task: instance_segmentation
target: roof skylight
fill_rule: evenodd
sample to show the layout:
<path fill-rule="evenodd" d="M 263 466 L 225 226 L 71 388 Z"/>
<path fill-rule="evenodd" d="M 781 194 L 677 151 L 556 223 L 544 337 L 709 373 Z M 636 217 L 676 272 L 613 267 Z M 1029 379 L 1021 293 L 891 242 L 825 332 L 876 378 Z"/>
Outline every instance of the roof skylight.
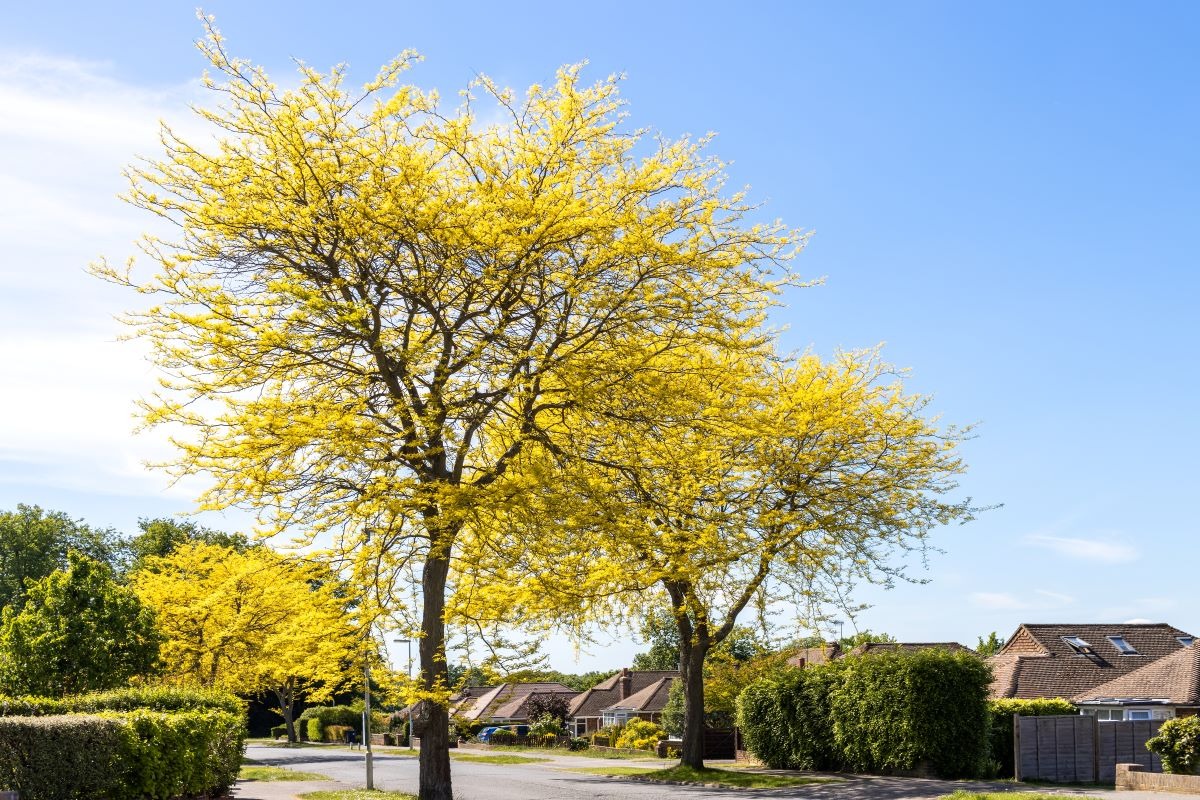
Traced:
<path fill-rule="evenodd" d="M 1192 645 L 1194 641 L 1194 637 L 1190 636 L 1179 636 L 1181 637 L 1176 637 L 1180 644 L 1186 647 Z"/>
<path fill-rule="evenodd" d="M 1084 654 L 1093 652 L 1090 644 L 1078 636 L 1063 636 L 1061 639 L 1074 649 L 1078 653 Z"/>
<path fill-rule="evenodd" d="M 1115 635 L 1105 637 L 1120 651 L 1121 655 L 1139 655 L 1138 651 L 1122 636 Z"/>

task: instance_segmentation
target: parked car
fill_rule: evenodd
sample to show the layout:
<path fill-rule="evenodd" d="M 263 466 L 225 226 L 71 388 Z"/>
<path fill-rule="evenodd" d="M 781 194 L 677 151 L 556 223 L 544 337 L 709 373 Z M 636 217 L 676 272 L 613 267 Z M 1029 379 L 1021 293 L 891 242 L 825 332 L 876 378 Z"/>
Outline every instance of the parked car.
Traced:
<path fill-rule="evenodd" d="M 515 724 L 517 725 L 491 726 L 485 728 L 480 731 L 476 738 L 483 743 L 489 743 L 493 733 L 499 730 L 506 730 L 519 737 L 523 737 L 529 735 L 530 726 L 523 724 Z"/>

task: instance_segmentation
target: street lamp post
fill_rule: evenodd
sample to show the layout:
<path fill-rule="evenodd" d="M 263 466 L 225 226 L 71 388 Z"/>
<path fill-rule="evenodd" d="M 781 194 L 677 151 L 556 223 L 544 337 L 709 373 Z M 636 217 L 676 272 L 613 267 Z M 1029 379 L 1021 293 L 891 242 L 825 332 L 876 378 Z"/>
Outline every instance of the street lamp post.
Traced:
<path fill-rule="evenodd" d="M 393 639 L 395 643 L 407 644 L 407 655 L 406 676 L 411 682 L 411 676 L 412 656 L 411 649 L 412 639 Z M 408 718 L 406 736 L 408 743 L 408 748 L 413 750 L 412 709 L 413 704 L 411 702 L 407 704 Z"/>
<path fill-rule="evenodd" d="M 366 754 L 365 758 L 366 778 L 366 790 L 373 790 L 373 756 L 370 732 L 371 712 L 370 689 L 370 672 L 369 655 L 367 655 L 364 664 L 364 674 L 365 680 L 364 689 L 363 738 Z"/>

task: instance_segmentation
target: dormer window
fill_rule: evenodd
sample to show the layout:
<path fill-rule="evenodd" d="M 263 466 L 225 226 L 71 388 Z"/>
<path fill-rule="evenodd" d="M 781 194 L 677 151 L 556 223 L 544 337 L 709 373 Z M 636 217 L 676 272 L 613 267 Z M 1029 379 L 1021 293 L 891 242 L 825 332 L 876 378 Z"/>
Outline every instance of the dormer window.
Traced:
<path fill-rule="evenodd" d="M 1187 647 L 1192 645 L 1194 641 L 1194 637 L 1190 636 L 1181 636 L 1176 638 L 1182 646 Z"/>
<path fill-rule="evenodd" d="M 1062 640 L 1068 644 L 1077 654 L 1091 654 L 1093 651 L 1091 645 L 1080 637 L 1076 636 L 1063 636 Z"/>
<path fill-rule="evenodd" d="M 1116 635 L 1106 637 L 1117 649 L 1123 655 L 1139 655 L 1138 651 L 1122 636 Z"/>

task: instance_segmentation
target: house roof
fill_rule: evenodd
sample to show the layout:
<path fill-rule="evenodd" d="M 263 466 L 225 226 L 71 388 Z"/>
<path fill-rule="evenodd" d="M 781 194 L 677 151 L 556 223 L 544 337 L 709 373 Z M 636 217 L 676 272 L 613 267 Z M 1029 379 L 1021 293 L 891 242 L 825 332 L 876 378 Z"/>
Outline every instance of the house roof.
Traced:
<path fill-rule="evenodd" d="M 658 713 L 663 710 L 667 702 L 670 688 L 676 677 L 663 677 L 636 693 L 626 698 L 618 700 L 601 711 L 620 709 L 639 713 Z"/>
<path fill-rule="evenodd" d="M 1134 671 L 1072 697 L 1072 703 L 1098 703 L 1106 701 L 1157 700 L 1173 705 L 1193 706 L 1200 705 L 1200 646 L 1195 644 L 1158 659 Z"/>
<path fill-rule="evenodd" d="M 459 714 L 469 720 L 512 719 L 522 718 L 520 713 L 532 694 L 543 693 L 558 694 L 573 698 L 577 695 L 576 691 L 560 683 L 548 682 L 534 683 L 506 683 L 491 688 L 474 698 L 474 703 L 463 702 Z"/>
<path fill-rule="evenodd" d="M 839 657 L 842 653 L 839 642 L 825 642 L 818 646 L 800 648 L 792 656 L 787 659 L 787 665 L 795 667 L 816 666 L 824 664 Z"/>
<path fill-rule="evenodd" d="M 1163 623 L 1148 624 L 1022 624 L 1009 639 L 1001 651 L 987 660 L 993 669 L 992 697 L 1038 698 L 1047 697 L 1070 698 L 1137 670 L 1159 659 L 1180 651 L 1184 646 L 1177 638 L 1191 636 L 1184 631 Z M 1126 655 L 1110 637 L 1120 637 L 1135 653 Z M 1073 646 L 1067 639 L 1073 639 L 1082 646 Z"/>
<path fill-rule="evenodd" d="M 973 653 L 974 651 L 967 647 L 956 642 L 911 643 L 907 642 L 872 642 L 859 645 L 844 655 L 849 656 L 871 655 L 886 652 L 916 652 L 928 649 L 940 649 L 952 652 L 962 652 Z"/>
<path fill-rule="evenodd" d="M 623 699 L 621 695 L 621 679 L 626 676 L 629 680 L 628 697 L 632 697 L 665 678 L 676 678 L 681 674 L 676 670 L 635 670 L 623 669 L 598 684 L 575 697 L 570 706 L 569 714 L 572 718 L 583 717 L 600 717 L 603 709 L 613 706 Z"/>

